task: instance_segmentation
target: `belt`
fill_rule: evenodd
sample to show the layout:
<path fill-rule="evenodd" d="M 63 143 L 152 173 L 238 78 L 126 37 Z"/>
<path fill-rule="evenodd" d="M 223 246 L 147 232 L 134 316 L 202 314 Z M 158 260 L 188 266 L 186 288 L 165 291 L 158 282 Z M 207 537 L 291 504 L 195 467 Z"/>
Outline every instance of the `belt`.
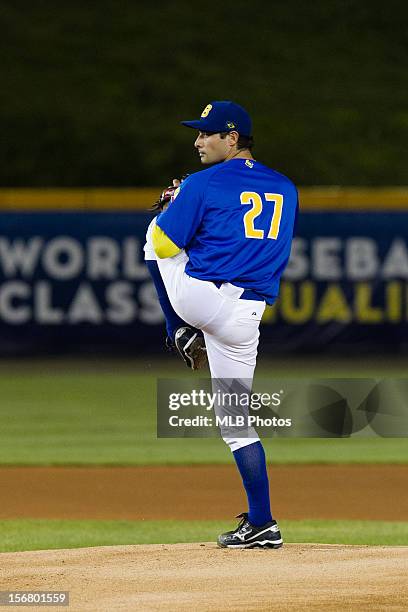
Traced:
<path fill-rule="evenodd" d="M 263 297 L 254 291 L 250 289 L 245 289 L 241 295 L 239 299 L 250 300 L 261 301 L 265 301 Z M 216 286 L 219 289 L 224 282 L 222 281 L 212 281 Z"/>

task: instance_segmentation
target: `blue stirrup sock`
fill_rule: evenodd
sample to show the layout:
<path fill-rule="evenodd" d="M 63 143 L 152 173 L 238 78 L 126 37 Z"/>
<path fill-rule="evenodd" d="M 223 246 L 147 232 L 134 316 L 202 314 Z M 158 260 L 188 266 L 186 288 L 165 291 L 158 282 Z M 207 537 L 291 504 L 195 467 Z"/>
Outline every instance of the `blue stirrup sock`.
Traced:
<path fill-rule="evenodd" d="M 187 325 L 184 320 L 179 317 L 174 310 L 169 300 L 165 286 L 158 267 L 157 261 L 153 260 L 146 260 L 146 265 L 149 271 L 155 286 L 159 301 L 166 320 L 166 327 L 167 335 L 174 341 L 174 335 L 177 329 Z"/>
<path fill-rule="evenodd" d="M 265 453 L 261 441 L 256 442 L 232 452 L 243 481 L 247 496 L 249 509 L 248 518 L 251 524 L 257 526 L 261 526 L 272 520 L 270 506 L 269 485 L 266 464 Z"/>

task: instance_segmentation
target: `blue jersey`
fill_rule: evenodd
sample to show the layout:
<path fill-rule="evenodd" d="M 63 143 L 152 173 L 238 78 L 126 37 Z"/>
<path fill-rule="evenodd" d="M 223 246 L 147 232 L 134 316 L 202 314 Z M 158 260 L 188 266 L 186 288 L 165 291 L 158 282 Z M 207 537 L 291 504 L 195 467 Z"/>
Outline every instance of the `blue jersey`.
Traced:
<path fill-rule="evenodd" d="M 189 257 L 185 272 L 189 275 L 202 280 L 226 282 L 254 291 L 264 298 L 267 303 L 272 304 L 278 295 L 280 278 L 289 258 L 298 204 L 297 190 L 292 182 L 286 177 L 256 161 L 236 158 L 191 175 L 182 183 L 175 199 L 157 219 L 157 224 L 178 247 L 185 249 Z"/>

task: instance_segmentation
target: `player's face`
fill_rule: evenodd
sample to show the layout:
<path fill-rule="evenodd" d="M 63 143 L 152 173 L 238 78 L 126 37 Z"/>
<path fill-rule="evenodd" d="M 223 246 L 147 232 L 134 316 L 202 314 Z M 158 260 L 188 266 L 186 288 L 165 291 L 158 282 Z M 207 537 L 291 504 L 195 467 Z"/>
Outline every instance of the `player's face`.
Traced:
<path fill-rule="evenodd" d="M 231 149 L 228 138 L 221 138 L 220 133 L 214 133 L 202 132 L 200 131 L 194 145 L 198 151 L 202 164 L 211 164 L 223 161 L 229 156 Z"/>

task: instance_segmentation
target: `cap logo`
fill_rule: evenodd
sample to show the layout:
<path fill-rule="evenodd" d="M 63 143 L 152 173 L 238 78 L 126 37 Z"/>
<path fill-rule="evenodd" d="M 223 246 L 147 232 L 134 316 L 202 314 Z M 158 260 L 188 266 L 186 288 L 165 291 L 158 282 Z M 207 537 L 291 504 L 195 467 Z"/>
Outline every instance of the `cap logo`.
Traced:
<path fill-rule="evenodd" d="M 208 104 L 204 109 L 201 115 L 201 118 L 203 118 L 207 117 L 212 108 L 212 105 L 210 104 Z"/>
<path fill-rule="evenodd" d="M 227 122 L 226 126 L 228 127 L 226 128 L 233 129 L 236 127 L 235 123 L 230 121 L 231 122 Z"/>

